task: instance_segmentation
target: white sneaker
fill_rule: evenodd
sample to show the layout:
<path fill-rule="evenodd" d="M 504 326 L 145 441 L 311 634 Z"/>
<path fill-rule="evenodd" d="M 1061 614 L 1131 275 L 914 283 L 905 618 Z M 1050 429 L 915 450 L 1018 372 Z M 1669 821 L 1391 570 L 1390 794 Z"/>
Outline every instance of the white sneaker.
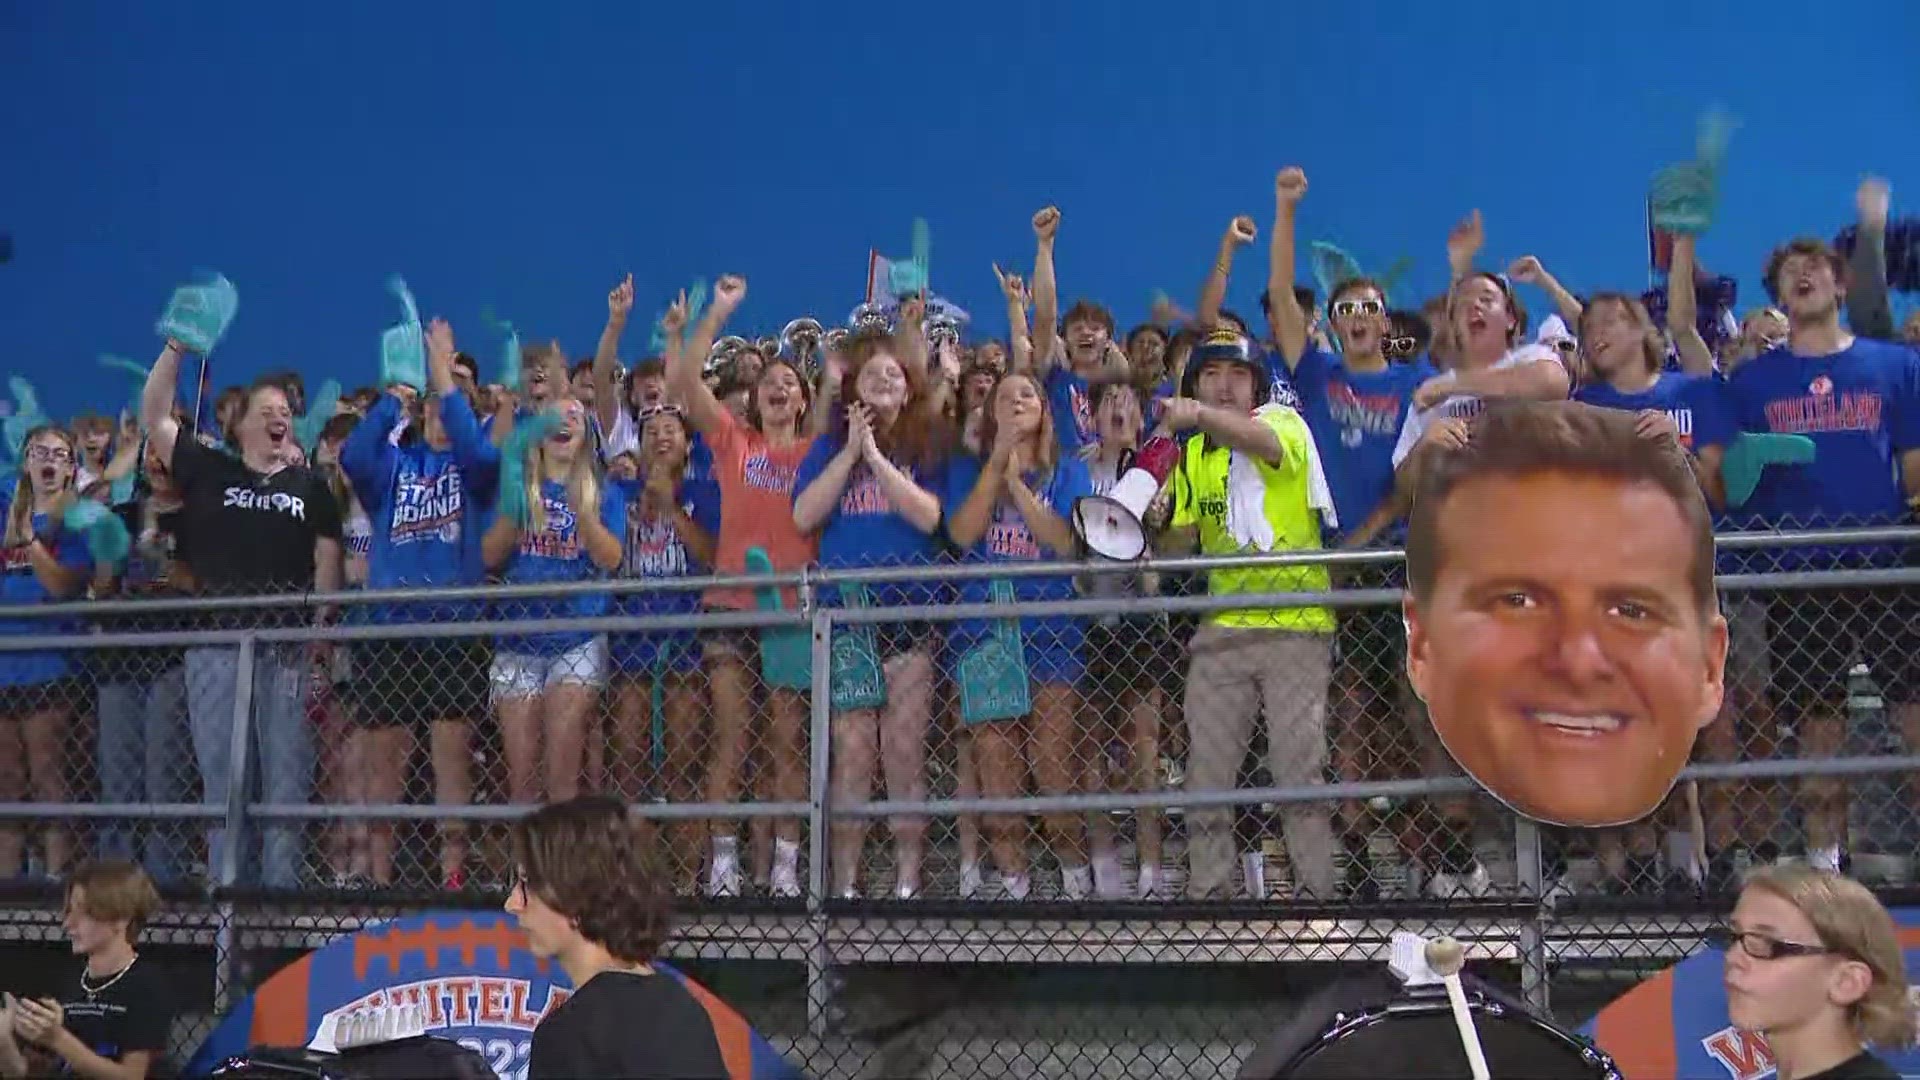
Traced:
<path fill-rule="evenodd" d="M 974 899 L 984 887 L 985 880 L 983 868 L 978 862 L 963 864 L 958 887 L 960 899 Z"/>
<path fill-rule="evenodd" d="M 1139 869 L 1137 893 L 1137 898 L 1141 900 L 1150 900 L 1157 899 L 1161 883 L 1160 878 L 1161 866 L 1144 863 Z"/>
<path fill-rule="evenodd" d="M 1031 882 L 1028 874 L 1003 874 L 1001 876 L 1001 884 L 1008 898 L 1015 901 L 1025 901 L 1030 894 Z"/>
<path fill-rule="evenodd" d="M 738 855 L 738 842 L 736 838 L 716 838 L 713 844 L 713 856 L 707 881 L 707 895 L 712 898 L 737 897 L 741 894 L 742 881 Z"/>
<path fill-rule="evenodd" d="M 1265 856 L 1260 851 L 1241 853 L 1243 894 L 1247 899 L 1256 900 L 1268 899 Z"/>
<path fill-rule="evenodd" d="M 1090 865 L 1071 866 L 1061 866 L 1062 892 L 1065 898 L 1076 901 L 1085 900 L 1091 895 L 1093 887 L 1093 874 Z"/>
<path fill-rule="evenodd" d="M 795 898 L 802 895 L 797 872 L 800 847 L 796 841 L 778 840 L 775 845 L 774 859 L 771 873 L 770 890 L 774 896 L 785 898 Z"/>
<path fill-rule="evenodd" d="M 1484 865 L 1476 861 L 1472 870 L 1466 873 L 1435 872 L 1428 881 L 1428 894 L 1435 899 L 1470 898 L 1484 897 L 1490 894 L 1492 887 L 1491 877 Z"/>
<path fill-rule="evenodd" d="M 1129 889 L 1121 863 L 1117 853 L 1107 852 L 1095 856 L 1092 865 L 1095 895 L 1101 900 L 1121 900 L 1129 897 Z"/>

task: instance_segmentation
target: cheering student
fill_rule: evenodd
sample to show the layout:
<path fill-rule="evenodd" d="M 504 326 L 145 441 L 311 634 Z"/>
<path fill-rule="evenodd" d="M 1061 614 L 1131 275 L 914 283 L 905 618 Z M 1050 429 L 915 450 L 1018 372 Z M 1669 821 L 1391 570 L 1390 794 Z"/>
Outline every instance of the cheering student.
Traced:
<path fill-rule="evenodd" d="M 556 1078 L 655 1078 L 659 1080 L 786 1080 L 800 1077 L 733 1009 L 698 984 L 654 961 L 669 932 L 669 899 L 643 836 L 617 799 L 590 795 L 542 807 L 514 825 L 511 836 L 516 878 L 504 906 L 527 934 L 528 948 L 538 959 L 555 961 L 573 984 L 573 995 L 544 1017 L 534 1032 L 527 1074 L 529 1080 Z"/>
<path fill-rule="evenodd" d="M 481 541 L 482 560 L 509 584 L 571 582 L 605 577 L 621 564 L 626 504 L 618 492 L 601 483 L 588 437 L 587 409 L 579 400 L 563 396 L 556 404 L 562 419 L 559 429 L 525 450 L 524 520 L 514 520 L 502 491 L 501 507 Z M 497 637 L 491 671 L 492 692 L 499 711 L 510 801 L 521 804 L 577 794 L 583 779 L 590 718 L 610 674 L 606 636 L 588 631 L 550 631 Z M 607 594 L 591 592 L 499 605 L 498 614 L 514 621 L 597 617 L 607 612 Z"/>
<path fill-rule="evenodd" d="M 160 969 L 142 963 L 136 944 L 141 929 L 159 903 L 152 881 L 136 865 L 118 859 L 83 863 L 67 882 L 62 920 L 73 952 L 85 961 L 76 978 L 55 997 L 27 998 L 6 994 L 0 1016 L 0 1078 L 54 1073 L 102 1080 L 138 1080 L 149 1075 L 166 1050 L 171 1028 L 173 991 Z"/>
<path fill-rule="evenodd" d="M 151 371 L 142 398 L 142 420 L 153 454 L 166 461 L 183 498 L 180 519 L 187 567 L 202 594 L 234 596 L 338 591 L 342 580 L 342 524 L 336 500 L 317 471 L 288 462 L 297 451 L 288 396 L 280 384 L 257 381 L 242 393 L 230 436 L 238 452 L 232 455 L 183 437 L 172 407 L 183 345 L 169 339 Z M 253 650 L 253 738 L 265 802 L 306 803 L 312 792 L 315 748 L 306 708 L 313 654 L 327 650 L 299 643 L 264 644 Z M 205 803 L 225 806 L 236 771 L 231 756 L 240 649 L 231 645 L 188 646 L 185 656 L 189 718 Z M 303 823 L 288 822 L 266 826 L 262 854 L 265 883 L 275 888 L 296 887 L 302 875 Z M 213 616 L 217 627 L 281 627 L 305 621 L 330 623 L 334 612 L 290 603 L 277 608 Z M 217 854 L 224 845 L 224 829 L 209 829 L 209 851 Z"/>
<path fill-rule="evenodd" d="M 686 408 L 686 419 L 712 454 L 711 478 L 719 490 L 719 518 L 711 564 L 719 575 L 745 575 L 747 551 L 758 548 L 767 554 L 774 572 L 789 573 L 803 569 L 814 556 L 815 542 L 794 524 L 791 504 L 798 468 L 815 443 L 806 426 L 811 403 L 806 377 L 790 359 L 778 357 L 758 368 L 755 381 L 738 389 L 745 401 L 737 414 L 702 380 L 700 367 L 720 330 L 747 295 L 746 279 L 727 274 L 715 282 L 712 301 L 687 341 L 678 340 L 688 315 L 684 303 L 676 302 L 666 316 L 668 393 Z M 753 630 L 718 630 L 703 635 L 702 651 L 713 729 L 705 770 L 705 800 L 714 803 L 738 802 L 744 787 L 747 753 L 754 726 L 759 637 Z M 773 799 L 796 802 L 805 798 L 807 707 L 803 692 L 789 687 L 768 687 L 763 748 L 771 764 Z M 719 819 L 711 824 L 712 844 L 706 887 L 709 896 L 737 896 L 743 890 L 737 821 Z M 769 883 L 776 896 L 799 896 L 799 821 L 789 818 L 778 821 Z M 750 588 L 710 588 L 701 599 L 705 607 L 724 611 L 752 610 L 757 602 Z M 782 589 L 783 606 L 797 607 L 797 593 Z"/>
<path fill-rule="evenodd" d="M 1184 449 L 1172 483 L 1173 526 L 1180 544 L 1211 556 L 1321 549 L 1322 511 L 1330 510 L 1311 434 L 1297 411 L 1264 403 L 1272 382 L 1245 336 L 1221 326 L 1196 347 L 1179 396 L 1165 402 L 1158 434 L 1181 434 Z M 1253 725 L 1263 715 L 1268 728 L 1269 771 L 1276 786 L 1325 783 L 1327 694 L 1332 662 L 1333 615 L 1324 607 L 1234 608 L 1210 612 L 1192 637 L 1184 703 L 1190 742 L 1188 788 L 1195 791 L 1232 790 L 1247 753 Z M 1296 895 L 1333 898 L 1335 844 L 1329 811 L 1320 803 L 1291 803 L 1280 812 Z M 1188 811 L 1189 899 L 1221 899 L 1227 890 L 1234 862 L 1233 812 L 1223 806 Z M 1221 567 L 1207 573 L 1210 595 L 1325 592 L 1331 585 L 1324 565 Z M 1253 900 L 1265 898 L 1264 878 L 1256 865 L 1246 867 L 1242 885 Z"/>
<path fill-rule="evenodd" d="M 1267 308 L 1269 326 L 1322 459 L 1340 527 L 1327 532 L 1326 543 L 1346 548 L 1364 547 L 1394 530 L 1404 511 L 1394 499 L 1394 449 L 1419 387 L 1440 373 L 1428 361 L 1392 362 L 1385 351 L 1392 332 L 1385 289 L 1371 278 L 1352 278 L 1333 285 L 1325 311 L 1342 350 L 1336 355 L 1312 344 L 1307 315 L 1295 297 L 1295 214 L 1309 187 L 1302 170 L 1291 166 L 1278 172 Z M 1404 630 L 1394 611 L 1382 608 L 1350 608 L 1337 611 L 1334 687 L 1328 698 L 1333 721 L 1335 766 L 1343 780 L 1395 779 L 1435 765 L 1436 747 L 1417 734 L 1426 726 L 1403 682 Z M 1342 822 L 1352 840 L 1349 883 L 1362 896 L 1376 889 L 1363 836 L 1371 830 L 1362 801 L 1352 800 L 1341 807 Z M 1461 846 L 1408 822 L 1400 834 L 1408 858 L 1422 858 L 1430 850 L 1454 857 L 1447 867 L 1473 869 Z M 1397 568 L 1379 564 L 1353 568 L 1348 588 L 1398 588 Z"/>
<path fill-rule="evenodd" d="M 984 455 L 957 454 L 950 458 L 946 481 L 949 537 L 969 561 L 1010 562 L 1072 558 L 1075 540 L 1067 521 L 1076 500 L 1092 493 L 1085 462 L 1060 452 L 1041 387 L 1029 372 L 1013 372 L 1001 377 L 988 395 L 980 435 Z M 1025 670 L 1012 674 L 1031 683 L 1030 710 L 1024 715 L 968 719 L 982 792 L 991 799 L 1022 796 L 1030 773 L 1041 794 L 1054 797 L 1084 790 L 1096 763 L 1105 761 L 1104 746 L 1096 747 L 1081 716 L 1079 686 L 1085 674 L 1083 621 L 1073 616 L 1042 616 L 1017 619 Z M 1041 816 L 1067 899 L 1083 900 L 1094 890 L 1096 869 L 1103 897 L 1124 896 L 1109 823 L 1103 818 L 1104 856 L 1090 869 L 1085 815 L 1054 813 Z M 1030 886 L 1024 815 L 997 815 L 988 821 L 990 844 L 1009 897 L 1025 900 Z M 1073 598 L 1072 579 L 1064 575 L 1013 577 L 1009 596 L 1024 604 Z M 956 663 L 986 642 L 995 627 L 990 619 L 957 622 L 949 632 L 949 651 Z M 973 577 L 960 584 L 960 603 L 994 603 L 989 581 Z"/>
<path fill-rule="evenodd" d="M 472 586 L 484 581 L 481 548 L 485 512 L 496 498 L 500 469 L 499 451 L 485 438 L 467 394 L 456 386 L 454 340 L 450 325 L 436 318 L 427 329 L 429 395 L 417 405 L 411 387 L 397 386 L 377 403 L 340 449 L 340 465 L 372 519 L 367 582 L 375 589 Z M 400 802 L 414 742 L 427 736 L 437 804 L 454 807 L 472 801 L 471 735 L 473 724 L 485 716 L 488 662 L 484 643 L 468 638 L 391 639 L 366 642 L 355 650 L 354 718 L 374 745 L 361 761 L 368 803 Z M 365 605 L 356 613 L 373 623 L 444 622 L 477 618 L 481 605 L 471 600 Z M 451 889 L 464 885 L 468 851 L 467 823 L 456 818 L 439 823 L 441 882 Z M 385 885 L 392 881 L 395 837 L 392 823 L 375 823 L 369 831 L 372 880 Z M 397 421 L 418 409 L 419 438 L 390 439 Z"/>
<path fill-rule="evenodd" d="M 15 603 L 59 602 L 83 593 L 95 566 L 83 538 L 62 528 L 61 517 L 75 499 L 75 446 L 71 437 L 56 427 L 41 424 L 23 437 L 23 464 L 4 514 L 4 545 L 0 559 L 0 598 Z M 0 799 L 15 800 L 31 791 L 37 802 L 58 803 L 67 800 L 65 745 L 71 721 L 85 685 L 75 657 L 63 650 L 0 653 L 0 766 Z M 42 828 L 47 872 L 57 875 L 66 871 L 71 836 L 59 822 L 50 821 Z M 0 881 L 19 874 L 26 835 L 17 824 L 0 827 Z M 22 636 L 69 632 L 77 627 L 22 619 L 2 625 L 5 630 Z"/>
<path fill-rule="evenodd" d="M 1749 877 L 1719 943 L 1724 950 L 1728 1017 L 1739 1030 L 1764 1034 L 1780 1080 L 1895 1080 L 1900 1074 L 1868 1048 L 1902 1049 L 1915 1041 L 1915 1024 L 1898 931 L 1889 913 L 1865 886 L 1845 877 L 1796 862 L 1764 867 Z"/>
<path fill-rule="evenodd" d="M 1788 341 L 1742 364 L 1725 380 L 1724 407 L 1699 437 L 1701 462 L 1717 478 L 1729 443 L 1741 432 L 1798 434 L 1812 440 L 1816 453 L 1811 463 L 1767 469 L 1742 510 L 1773 527 L 1803 529 L 1904 524 L 1920 501 L 1920 355 L 1906 345 L 1857 338 L 1840 325 L 1847 282 L 1844 260 L 1821 240 L 1800 238 L 1772 252 L 1764 281 L 1788 314 Z M 1920 735 L 1920 635 L 1915 628 L 1920 589 L 1894 584 L 1873 589 L 1784 590 L 1767 598 L 1775 697 L 1800 734 L 1802 752 L 1809 757 L 1833 756 L 1844 743 L 1848 673 L 1857 654 L 1873 666 L 1895 719 L 1912 745 Z M 1841 779 L 1815 776 L 1801 781 L 1809 861 L 1825 869 L 1841 869 L 1848 807 Z M 1786 549 L 1773 554 L 1771 570 L 1900 565 L 1904 556 L 1897 546 L 1860 544 Z"/>
<path fill-rule="evenodd" d="M 819 535 L 819 563 L 830 570 L 932 563 L 943 513 L 936 470 L 947 443 L 945 425 L 927 390 L 924 367 L 902 360 L 906 349 L 884 328 L 857 332 L 845 346 L 847 365 L 840 395 L 843 405 L 833 431 L 820 437 L 797 470 L 790 519 L 803 533 Z M 935 632 L 927 622 L 904 622 L 873 627 L 871 652 L 879 694 L 834 702 L 832 799 L 846 806 L 870 798 L 876 771 L 883 774 L 889 799 L 921 801 L 927 792 L 926 747 L 931 714 Z M 895 894 L 900 900 L 919 896 L 927 826 L 925 817 L 904 815 L 888 819 L 895 846 Z M 832 881 L 835 896 L 857 896 L 861 852 L 870 823 L 864 819 L 837 819 L 832 827 Z M 927 604 L 935 598 L 935 586 L 916 584 L 862 586 L 871 606 L 892 607 Z M 849 602 L 850 589 L 827 587 L 827 602 Z"/>
<path fill-rule="evenodd" d="M 1048 399 L 1057 438 L 1065 456 L 1077 456 L 1097 439 L 1088 389 L 1088 381 L 1110 370 L 1126 371 L 1126 356 L 1112 340 L 1114 321 L 1110 312 L 1100 305 L 1083 300 L 1076 303 L 1057 324 L 1058 296 L 1054 266 L 1054 248 L 1061 215 L 1056 207 L 1046 207 L 1031 219 L 1037 243 L 1032 289 L 1034 304 L 1031 346 L 1031 370 L 1040 378 Z"/>

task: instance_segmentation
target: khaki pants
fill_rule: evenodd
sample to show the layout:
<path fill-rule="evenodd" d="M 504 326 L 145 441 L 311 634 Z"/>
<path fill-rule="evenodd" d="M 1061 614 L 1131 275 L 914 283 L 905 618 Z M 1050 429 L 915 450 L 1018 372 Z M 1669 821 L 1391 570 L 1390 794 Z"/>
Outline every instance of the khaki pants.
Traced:
<path fill-rule="evenodd" d="M 1252 628 L 1231 628 L 1206 625 L 1197 629 L 1190 646 L 1191 662 L 1183 705 L 1191 742 L 1185 789 L 1192 791 L 1230 790 L 1235 786 L 1256 719 L 1264 709 L 1268 727 L 1269 767 L 1275 786 L 1292 787 L 1323 784 L 1327 757 L 1326 710 L 1332 659 L 1332 635 Z M 1335 882 L 1332 806 L 1319 803 L 1290 803 L 1280 812 L 1295 889 L 1330 899 Z M 1187 814 L 1189 866 L 1188 897 L 1199 899 L 1226 895 L 1236 857 L 1233 823 L 1240 808 L 1190 808 Z"/>

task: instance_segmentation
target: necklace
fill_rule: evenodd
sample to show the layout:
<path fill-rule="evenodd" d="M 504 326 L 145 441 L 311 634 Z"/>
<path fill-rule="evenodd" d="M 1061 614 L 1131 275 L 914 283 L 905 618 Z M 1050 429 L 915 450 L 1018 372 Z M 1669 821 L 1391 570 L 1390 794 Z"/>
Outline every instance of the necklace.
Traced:
<path fill-rule="evenodd" d="M 97 985 L 89 984 L 87 973 L 83 967 L 80 977 L 80 986 L 89 1001 L 93 1001 L 99 995 L 119 981 L 127 974 L 137 961 L 138 957 L 137 953 L 120 969 Z"/>

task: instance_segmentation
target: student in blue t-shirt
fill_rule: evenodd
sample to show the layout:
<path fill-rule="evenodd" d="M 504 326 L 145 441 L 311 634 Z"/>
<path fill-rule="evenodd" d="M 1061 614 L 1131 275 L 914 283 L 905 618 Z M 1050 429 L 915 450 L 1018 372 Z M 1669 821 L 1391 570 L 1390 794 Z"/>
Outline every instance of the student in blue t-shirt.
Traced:
<path fill-rule="evenodd" d="M 794 484 L 793 521 L 803 534 L 818 534 L 818 564 L 837 569 L 928 563 L 936 558 L 942 513 L 938 461 L 948 442 L 946 428 L 920 373 L 898 359 L 891 336 L 882 331 L 861 331 L 844 348 L 847 369 L 834 430 L 817 438 L 798 468 Z M 918 800 L 927 792 L 925 758 L 930 716 L 935 635 L 924 621 L 850 628 L 834 652 L 856 659 L 834 671 L 836 684 L 883 683 L 884 705 L 873 707 L 874 694 L 835 694 L 832 798 L 843 805 L 867 800 L 878 768 L 890 799 Z M 926 819 L 902 816 L 889 821 L 895 847 L 896 897 L 907 900 L 920 894 Z M 861 851 L 869 823 L 860 819 L 837 819 L 833 825 L 831 869 L 834 895 L 857 896 Z M 934 594 L 925 584 L 822 589 L 823 601 L 880 606 L 929 603 Z"/>
<path fill-rule="evenodd" d="M 1717 477 L 1728 446 L 1740 432 L 1798 434 L 1813 441 L 1816 455 L 1812 463 L 1767 467 L 1745 508 L 1772 526 L 1797 529 L 1905 524 L 1920 497 L 1920 354 L 1903 345 L 1857 338 L 1840 325 L 1847 276 L 1843 260 L 1820 239 L 1798 239 L 1774 251 L 1766 267 L 1765 283 L 1789 316 L 1788 342 L 1744 363 L 1725 381 L 1724 416 L 1698 434 L 1702 464 Z M 1856 655 L 1871 664 L 1896 721 L 1910 731 L 1920 729 L 1920 589 L 1897 585 L 1866 590 L 1787 590 L 1767 598 L 1775 693 L 1785 721 L 1797 723 L 1803 755 L 1831 756 L 1843 746 L 1847 675 Z M 1814 778 L 1801 782 L 1810 862 L 1832 869 L 1839 865 L 1846 825 L 1846 796 L 1838 780 Z M 1852 545 L 1783 549 L 1773 559 L 1779 567 L 1897 565 L 1912 557 L 1896 546 Z"/>
<path fill-rule="evenodd" d="M 1387 356 L 1386 343 L 1393 330 L 1386 292 L 1379 282 L 1360 276 L 1335 283 L 1327 299 L 1326 315 L 1343 351 L 1336 355 L 1313 344 L 1307 310 L 1300 304 L 1294 282 L 1295 211 L 1306 190 L 1306 178 L 1297 168 L 1287 168 L 1276 176 L 1276 215 L 1271 236 L 1271 267 L 1266 297 L 1269 328 L 1288 369 L 1327 478 L 1339 525 L 1325 538 L 1329 546 L 1364 547 L 1396 533 L 1400 517 L 1393 455 L 1419 386 L 1440 374 L 1424 357 L 1398 363 Z M 1392 779 L 1385 767 L 1406 755 L 1405 733 L 1425 724 L 1404 685 L 1405 633 L 1397 609 L 1349 608 L 1338 611 L 1333 694 L 1333 761 L 1342 781 Z M 1363 804 L 1356 800 L 1341 806 L 1349 850 L 1356 853 L 1349 879 L 1352 890 L 1363 897 L 1379 887 L 1366 862 L 1366 834 L 1371 831 Z M 1409 857 L 1441 856 L 1444 863 L 1472 872 L 1465 836 L 1428 838 L 1405 829 Z M 1347 584 L 1357 588 L 1398 588 L 1397 568 L 1378 564 L 1353 569 Z"/>
<path fill-rule="evenodd" d="M 75 499 L 76 448 L 69 434 L 53 425 L 43 425 L 28 432 L 23 440 L 20 471 L 5 513 L 4 567 L 0 574 L 0 601 L 16 604 L 73 599 L 86 587 L 94 564 L 83 537 L 63 530 L 62 515 Z M 36 803 L 68 802 L 65 753 L 70 724 L 82 690 L 77 666 L 65 650 L 0 652 L 0 759 L 13 763 L 0 771 L 0 802 L 23 802 L 29 794 Z M 0 825 L 0 881 L 20 874 L 26 845 L 24 830 L 15 824 Z M 55 821 L 42 828 L 46 871 L 57 875 L 66 871 L 72 841 L 67 829 Z M 70 634 L 78 628 L 65 621 L 21 620 L 0 623 L 0 635 Z"/>
<path fill-rule="evenodd" d="M 482 541 L 483 562 L 509 584 L 575 582 L 604 576 L 622 563 L 626 505 L 621 493 L 601 481 L 587 436 L 587 410 L 576 398 L 562 397 L 558 403 L 562 427 L 526 451 L 523 491 L 501 492 L 500 508 Z M 581 790 L 586 742 L 610 668 L 605 635 L 578 630 L 497 635 L 490 679 L 499 716 L 508 771 L 508 796 L 516 805 L 569 798 Z M 606 593 L 578 591 L 559 598 L 505 601 L 495 611 L 510 621 L 598 617 L 607 611 Z"/>
<path fill-rule="evenodd" d="M 1585 374 L 1571 396 L 1574 400 L 1600 407 L 1641 413 L 1643 434 L 1671 434 L 1690 455 L 1697 452 L 1696 433 L 1705 412 L 1720 406 L 1720 392 L 1711 367 L 1711 358 L 1690 350 L 1681 350 L 1684 372 L 1665 370 L 1665 341 L 1641 300 L 1622 292 L 1600 291 L 1588 298 L 1583 307 L 1578 329 Z"/>
<path fill-rule="evenodd" d="M 347 437 L 340 450 L 340 466 L 371 523 L 366 584 L 372 589 L 467 587 L 485 582 L 480 542 L 501 474 L 499 452 L 484 435 L 468 397 L 456 387 L 453 374 L 454 340 L 448 323 L 437 319 L 428 327 L 429 392 L 423 403 L 404 384 L 383 395 Z M 485 717 L 488 661 L 485 643 L 471 639 L 402 637 L 369 641 L 354 648 L 351 716 L 362 770 L 358 792 L 364 802 L 382 804 L 402 802 L 407 766 L 422 735 L 430 751 L 437 804 L 453 806 L 471 802 L 472 725 Z M 377 625 L 464 621 L 481 615 L 475 600 L 356 605 L 354 616 Z M 441 881 L 452 889 L 464 885 L 468 848 L 467 823 L 444 820 L 440 826 Z M 376 884 L 392 882 L 395 835 L 392 823 L 376 822 L 367 834 L 367 869 Z M 398 423 L 409 413 L 418 419 L 398 441 L 393 436 Z"/>
<path fill-rule="evenodd" d="M 609 639 L 614 678 L 609 754 L 612 790 L 629 803 L 662 796 L 674 802 L 698 802 L 707 707 L 696 639 L 692 629 L 619 632 Z M 691 437 L 685 417 L 678 407 L 658 405 L 639 411 L 635 439 L 642 462 L 634 480 L 608 479 L 627 504 L 621 578 L 671 578 L 703 573 L 713 564 L 714 532 L 700 523 L 688 463 Z M 696 590 L 665 589 L 622 593 L 615 602 L 618 614 L 638 616 L 690 615 L 698 609 L 700 596 Z M 671 826 L 678 892 L 691 892 L 696 886 L 707 824 L 688 818 Z"/>
<path fill-rule="evenodd" d="M 962 718 L 970 727 L 983 794 L 994 799 L 1020 797 L 1030 773 L 1043 795 L 1067 795 L 1087 788 L 1093 762 L 1103 757 L 1083 747 L 1078 686 L 1084 672 L 1082 619 L 1069 616 L 1034 616 L 1002 624 L 978 618 L 955 623 L 948 643 L 962 697 Z M 1005 374 L 988 395 L 979 440 L 987 455 L 958 454 L 949 462 L 946 489 L 949 537 L 970 562 L 1024 562 L 1072 558 L 1075 543 L 1068 521 L 1075 501 L 1092 493 L 1085 462 L 1060 452 L 1041 387 L 1026 373 Z M 982 649 L 995 649 L 1004 660 L 1005 632 L 1018 634 L 1020 670 L 1006 670 L 1005 676 L 1030 684 L 1030 711 L 1018 716 L 1002 709 L 975 716 L 967 669 Z M 1085 900 L 1093 890 L 1085 823 L 1079 814 L 1044 815 L 1048 843 L 1060 866 L 1066 899 Z M 988 579 L 964 578 L 959 591 L 963 604 L 1072 600 L 1075 591 L 1070 576 L 1009 577 L 997 598 Z M 1030 887 L 1024 820 L 994 817 L 987 824 L 989 845 L 1010 898 L 1025 899 Z M 1121 893 L 1117 856 L 1107 869 L 1106 893 Z M 983 691 L 995 681 L 984 676 Z"/>

